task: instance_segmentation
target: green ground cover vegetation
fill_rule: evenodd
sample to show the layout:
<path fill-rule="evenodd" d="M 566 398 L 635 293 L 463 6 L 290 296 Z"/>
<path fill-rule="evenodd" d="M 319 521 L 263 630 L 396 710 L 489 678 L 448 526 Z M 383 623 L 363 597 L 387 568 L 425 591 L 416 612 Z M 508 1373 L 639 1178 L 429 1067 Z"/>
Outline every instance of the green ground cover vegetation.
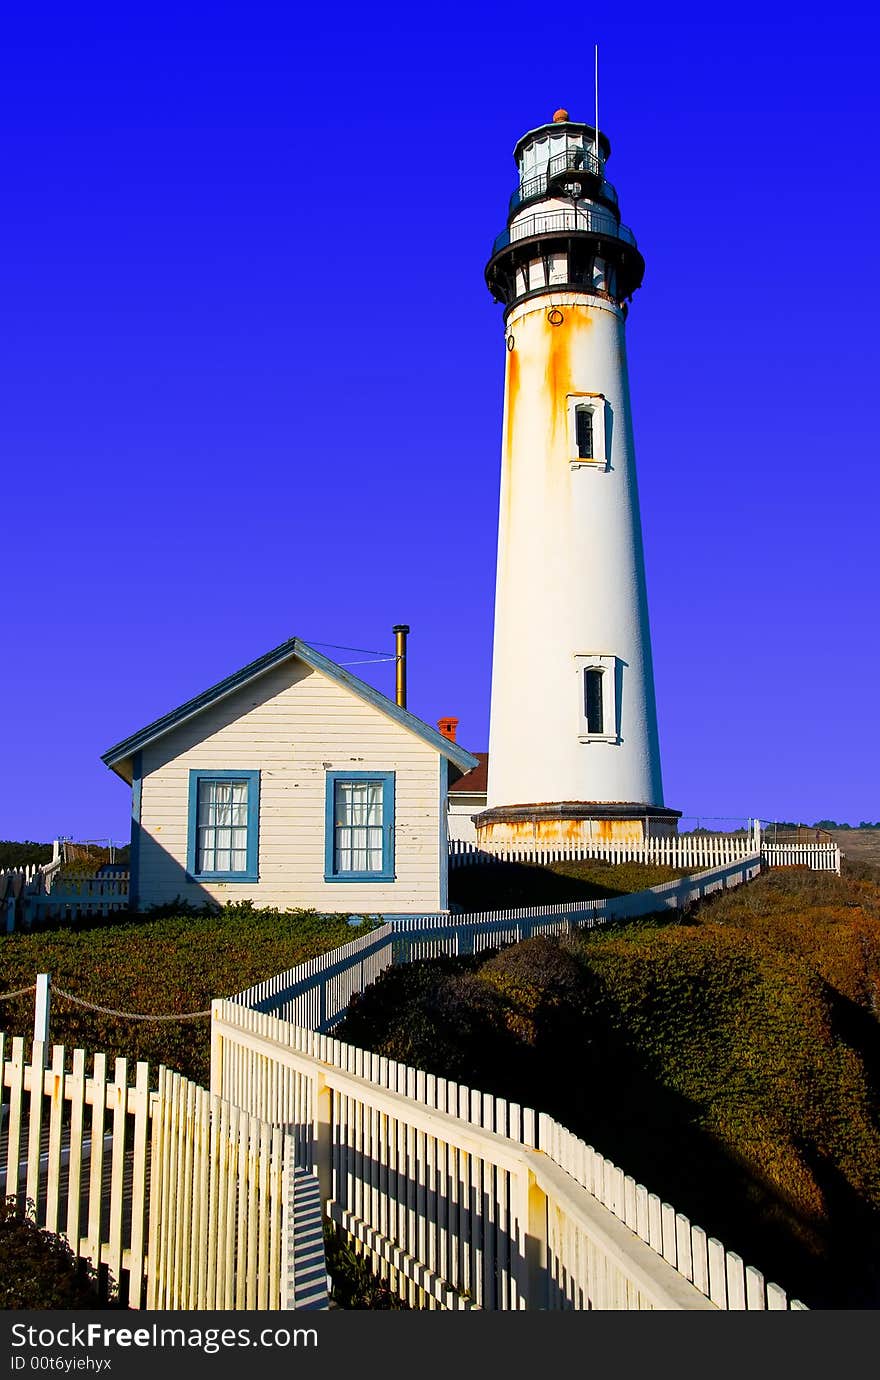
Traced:
<path fill-rule="evenodd" d="M 323 915 L 312 911 L 255 909 L 247 902 L 209 911 L 168 908 L 153 913 L 68 922 L 59 920 L 29 934 L 0 935 L 0 994 L 31 984 L 38 972 L 49 971 L 53 985 L 104 1007 L 147 1014 L 165 1014 L 207 1009 L 212 998 L 227 995 L 352 939 L 360 931 L 350 926 L 346 915 Z M 207 1019 L 173 1025 L 126 1021 L 77 1008 L 56 995 L 52 1005 L 51 1038 L 54 1042 L 167 1065 L 207 1086 L 210 1060 Z M 509 893 L 536 898 L 533 903 L 616 894 L 652 885 L 676 875 L 674 869 L 580 863 L 541 868 L 510 865 L 490 869 L 468 868 L 460 872 L 490 872 L 492 877 L 471 883 L 475 894 L 484 890 L 488 906 L 503 906 Z M 0 1029 L 11 1035 L 32 1035 L 33 999 L 29 996 L 0 1004 Z"/>
<path fill-rule="evenodd" d="M 708 900 L 674 921 L 662 916 L 557 940 L 538 938 L 480 958 L 419 963 L 387 972 L 350 1010 L 340 1037 L 426 1070 L 545 1110 L 812 1307 L 880 1307 L 880 1110 L 880 872 L 862 865 L 846 865 L 841 877 L 793 869 L 764 873 L 756 882 Z"/>
<path fill-rule="evenodd" d="M 71 924 L 61 922 L 36 932 L 0 936 L 0 995 L 34 983 L 37 972 L 49 971 L 53 985 L 104 1007 L 138 1013 L 161 1014 L 207 1010 L 213 998 L 229 995 L 354 938 L 363 929 L 351 928 L 345 915 L 323 915 L 310 911 L 258 910 L 243 902 L 218 911 L 124 916 Z M 159 1024 L 127 1020 L 86 1011 L 54 995 L 49 1036 L 53 1042 L 119 1056 L 165 1064 L 207 1086 L 210 1072 L 209 1020 Z M 33 1030 L 33 996 L 0 1002 L 0 1031 L 31 1038 Z"/>
<path fill-rule="evenodd" d="M 616 864 L 593 860 L 576 861 L 559 861 L 544 865 L 517 863 L 471 864 L 450 869 L 449 883 L 450 905 L 454 910 L 477 912 L 511 907 L 561 903 L 610 897 L 645 890 L 698 870 L 631 862 Z"/>

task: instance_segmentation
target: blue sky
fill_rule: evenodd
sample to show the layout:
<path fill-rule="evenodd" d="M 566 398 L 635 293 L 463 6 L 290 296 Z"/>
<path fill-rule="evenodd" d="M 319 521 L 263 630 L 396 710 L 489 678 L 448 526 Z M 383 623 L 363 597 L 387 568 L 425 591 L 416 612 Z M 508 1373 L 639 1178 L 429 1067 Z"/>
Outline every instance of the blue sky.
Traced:
<path fill-rule="evenodd" d="M 418 8 L 169 7 L 161 1 L 147 10 L 52 9 L 8 25 L 0 61 L 0 144 L 5 207 L 1 222 L 0 447 L 3 477 L 3 670 L 0 711 L 0 837 L 127 835 L 128 792 L 98 759 L 109 745 L 289 636 L 391 651 L 393 623 L 410 623 L 410 706 L 427 720 L 457 714 L 460 740 L 475 750 L 487 744 L 503 358 L 501 309 L 491 302 L 481 274 L 514 182 L 513 143 L 561 105 L 590 120 L 593 40 L 601 47 L 601 123 L 613 142 L 609 172 L 648 264 L 627 325 L 666 800 L 689 815 L 878 819 L 877 459 L 877 21 L 867 7 L 650 7 L 638 4 L 554 12 L 519 3 Z M 358 669 L 390 691 L 390 664 Z"/>

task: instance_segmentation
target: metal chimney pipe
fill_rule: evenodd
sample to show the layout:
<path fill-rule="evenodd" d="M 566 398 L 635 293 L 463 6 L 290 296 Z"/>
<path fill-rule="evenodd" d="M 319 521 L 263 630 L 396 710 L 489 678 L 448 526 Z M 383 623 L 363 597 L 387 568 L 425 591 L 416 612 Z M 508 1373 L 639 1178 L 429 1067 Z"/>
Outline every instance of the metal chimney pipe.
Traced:
<path fill-rule="evenodd" d="M 399 707 L 406 708 L 407 696 L 406 667 L 407 649 L 407 637 L 411 628 L 407 625 L 395 625 L 392 630 L 396 638 L 396 702 Z"/>

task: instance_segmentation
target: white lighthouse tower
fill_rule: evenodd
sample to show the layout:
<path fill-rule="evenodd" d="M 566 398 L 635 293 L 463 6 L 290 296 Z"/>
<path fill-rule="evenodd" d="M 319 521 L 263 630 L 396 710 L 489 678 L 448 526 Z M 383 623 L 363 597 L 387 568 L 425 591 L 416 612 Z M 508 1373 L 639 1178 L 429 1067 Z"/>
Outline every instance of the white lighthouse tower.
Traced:
<path fill-rule="evenodd" d="M 673 830 L 679 813 L 664 807 L 630 405 L 625 338 L 626 305 L 642 280 L 645 266 L 631 231 L 621 224 L 616 192 L 604 175 L 610 148 L 607 137 L 559 110 L 551 123 L 525 133 L 514 150 L 520 180 L 510 202 L 508 226 L 494 243 L 485 278 L 494 297 L 504 304 L 506 363 L 487 806 L 476 819 L 480 842 L 534 839 L 551 844 L 595 837 L 630 839 Z"/>

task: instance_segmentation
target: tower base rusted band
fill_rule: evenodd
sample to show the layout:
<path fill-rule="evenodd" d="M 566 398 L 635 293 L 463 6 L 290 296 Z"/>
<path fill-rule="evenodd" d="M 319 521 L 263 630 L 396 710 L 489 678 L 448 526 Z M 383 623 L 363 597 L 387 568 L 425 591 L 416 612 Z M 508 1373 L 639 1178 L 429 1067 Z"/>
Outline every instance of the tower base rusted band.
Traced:
<path fill-rule="evenodd" d="M 549 847 L 575 845 L 592 841 L 637 843 L 649 838 L 673 836 L 682 813 L 662 806 L 630 802 L 576 802 L 521 804 L 488 808 L 474 817 L 478 844 L 536 844 Z"/>

